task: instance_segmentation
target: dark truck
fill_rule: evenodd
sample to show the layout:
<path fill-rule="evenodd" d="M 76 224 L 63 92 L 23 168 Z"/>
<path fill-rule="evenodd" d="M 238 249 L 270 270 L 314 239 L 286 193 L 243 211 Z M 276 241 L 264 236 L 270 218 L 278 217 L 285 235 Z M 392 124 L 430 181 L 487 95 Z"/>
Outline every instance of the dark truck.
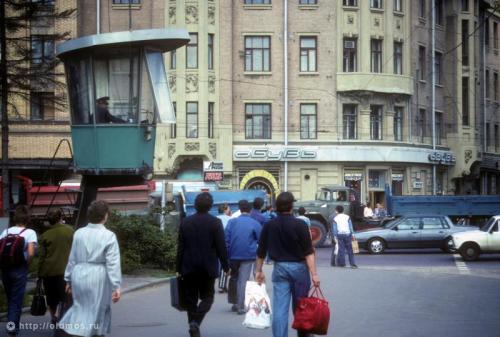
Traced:
<path fill-rule="evenodd" d="M 300 201 L 296 202 L 294 211 L 297 212 L 297 209 L 302 206 L 306 209 L 306 215 L 311 221 L 311 232 L 314 246 L 322 246 L 325 242 L 328 236 L 331 235 L 331 224 L 329 220 L 331 216 L 335 214 L 335 210 L 336 206 L 340 205 L 344 207 L 344 213 L 350 215 L 352 220 L 355 231 L 382 225 L 385 219 L 363 219 L 363 207 L 359 201 L 359 196 L 356 191 L 345 186 L 335 185 L 331 185 L 320 188 L 316 195 L 315 201 Z"/>

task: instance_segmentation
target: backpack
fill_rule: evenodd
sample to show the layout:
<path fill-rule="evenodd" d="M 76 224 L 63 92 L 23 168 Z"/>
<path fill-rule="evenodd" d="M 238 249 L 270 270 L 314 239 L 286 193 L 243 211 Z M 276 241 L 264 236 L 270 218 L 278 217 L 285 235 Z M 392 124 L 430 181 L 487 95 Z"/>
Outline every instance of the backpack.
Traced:
<path fill-rule="evenodd" d="M 21 266 L 26 263 L 24 255 L 25 238 L 20 235 L 27 229 L 25 228 L 18 234 L 9 234 L 7 229 L 7 234 L 4 238 L 0 239 L 0 269 L 8 269 L 17 267 Z"/>

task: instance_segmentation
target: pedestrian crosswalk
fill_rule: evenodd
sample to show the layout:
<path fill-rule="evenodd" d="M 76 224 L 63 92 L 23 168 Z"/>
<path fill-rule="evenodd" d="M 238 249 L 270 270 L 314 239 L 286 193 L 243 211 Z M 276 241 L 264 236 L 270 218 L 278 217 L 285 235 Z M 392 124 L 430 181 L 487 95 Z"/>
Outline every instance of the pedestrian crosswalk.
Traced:
<path fill-rule="evenodd" d="M 459 272 L 459 274 L 465 275 L 469 275 L 471 273 L 470 270 L 465 262 L 464 262 L 459 254 L 454 254 L 455 264 Z"/>

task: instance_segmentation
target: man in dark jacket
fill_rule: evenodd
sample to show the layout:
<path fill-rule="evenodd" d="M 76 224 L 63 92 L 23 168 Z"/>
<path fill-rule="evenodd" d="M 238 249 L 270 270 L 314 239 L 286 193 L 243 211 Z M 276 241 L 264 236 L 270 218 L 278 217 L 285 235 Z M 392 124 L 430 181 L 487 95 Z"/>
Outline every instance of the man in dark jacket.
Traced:
<path fill-rule="evenodd" d="M 250 203 L 246 200 L 239 200 L 239 208 L 242 214 L 238 217 L 230 220 L 225 230 L 225 235 L 226 245 L 229 255 L 231 271 L 231 278 L 237 278 L 237 303 L 232 309 L 240 314 L 245 314 L 244 306 L 246 282 L 250 279 L 252 269 L 256 256 L 257 246 L 262 227 L 261 224 L 250 216 Z"/>
<path fill-rule="evenodd" d="M 177 257 L 177 272 L 183 276 L 189 326 L 190 337 L 200 337 L 199 329 L 203 319 L 210 309 L 214 300 L 214 288 L 215 280 L 218 276 L 218 259 L 224 271 L 228 272 L 229 268 L 224 238 L 224 232 L 221 220 L 208 213 L 213 204 L 213 198 L 209 193 L 205 192 L 198 195 L 195 200 L 195 208 L 197 213 L 184 219 L 179 229 L 179 235 Z"/>

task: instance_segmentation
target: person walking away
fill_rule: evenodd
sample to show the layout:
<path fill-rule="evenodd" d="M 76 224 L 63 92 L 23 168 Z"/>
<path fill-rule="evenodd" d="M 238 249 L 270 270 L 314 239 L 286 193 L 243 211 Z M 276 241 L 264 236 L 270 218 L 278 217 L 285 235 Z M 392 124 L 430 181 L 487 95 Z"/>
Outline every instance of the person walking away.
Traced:
<path fill-rule="evenodd" d="M 245 314 L 245 309 L 244 307 L 246 282 L 249 280 L 256 257 L 257 246 L 262 228 L 261 224 L 256 220 L 250 216 L 250 203 L 246 200 L 240 200 L 238 204 L 241 215 L 237 218 L 230 220 L 225 231 L 225 239 L 230 263 L 231 277 L 237 278 L 237 304 L 233 307 L 233 311 L 237 311 L 238 314 Z"/>
<path fill-rule="evenodd" d="M 217 219 L 218 217 L 221 221 L 224 229 L 224 231 L 227 226 L 227 224 L 231 218 L 231 210 L 228 204 L 224 203 L 219 205 Z M 227 279 L 226 275 L 219 262 L 219 280 L 218 285 L 219 289 L 219 293 L 222 293 L 227 292 Z"/>
<path fill-rule="evenodd" d="M 110 333 L 111 327 L 111 302 L 115 303 L 119 301 L 121 296 L 121 285 L 122 277 L 121 273 L 119 245 L 115 234 L 104 226 L 108 219 L 109 213 L 109 205 L 104 201 L 98 200 L 91 203 L 87 212 L 88 224 L 75 232 L 67 266 L 65 272 L 66 289 L 67 293 L 72 295 L 73 304 L 59 322 L 59 326 L 69 335 L 90 337 L 95 336 L 103 336 Z"/>
<path fill-rule="evenodd" d="M 72 244 L 74 229 L 70 226 L 63 223 L 62 216 L 62 211 L 58 209 L 49 212 L 48 219 L 50 228 L 43 233 L 40 239 L 39 262 L 39 277 L 42 277 L 48 307 L 51 315 L 52 323 L 56 324 L 56 310 L 59 303 L 64 302 L 66 297 L 65 292 L 65 286 L 64 275 Z"/>
<path fill-rule="evenodd" d="M 337 240 L 339 245 L 339 251 L 338 256 L 337 265 L 341 267 L 345 267 L 345 254 L 347 253 L 349 257 L 349 261 L 351 268 L 355 269 L 358 268 L 354 260 L 354 256 L 352 246 L 352 240 L 354 240 L 352 223 L 350 218 L 348 215 L 344 214 L 344 210 L 343 206 L 339 205 L 335 209 L 337 214 L 333 220 L 333 230 L 334 236 Z"/>
<path fill-rule="evenodd" d="M 260 197 L 256 197 L 253 202 L 253 208 L 250 213 L 250 216 L 257 221 L 262 225 L 267 221 L 265 216 L 261 213 L 262 208 L 264 204 L 264 200 Z"/>
<path fill-rule="evenodd" d="M 0 252 L 1 258 L 2 280 L 7 301 L 7 320 L 6 331 L 8 336 L 11 337 L 18 335 L 23 302 L 28 276 L 28 268 L 35 254 L 37 243 L 37 236 L 34 230 L 26 228 L 30 220 L 30 215 L 29 210 L 24 204 L 16 207 L 15 212 L 11 221 L 12 227 L 4 230 L 0 236 Z M 14 251 L 11 259 L 9 255 L 11 249 Z M 23 247 L 18 249 L 13 246 Z"/>
<path fill-rule="evenodd" d="M 305 222 L 309 229 L 311 227 L 311 223 L 310 219 L 305 216 L 306 212 L 306 210 L 305 208 L 301 206 L 298 210 L 298 214 L 297 218 L 300 219 Z"/>
<path fill-rule="evenodd" d="M 195 198 L 195 205 L 196 213 L 184 219 L 179 228 L 179 233 L 176 270 L 183 277 L 190 337 L 200 337 L 200 326 L 205 316 L 209 312 L 214 300 L 214 284 L 217 277 L 218 259 L 227 274 L 229 268 L 224 237 L 224 232 L 221 220 L 208 213 L 213 204 L 213 197 L 207 192 L 202 192 Z"/>
<path fill-rule="evenodd" d="M 295 218 L 292 214 L 294 198 L 293 194 L 289 192 L 282 192 L 278 197 L 276 203 L 278 217 L 266 223 L 262 231 L 257 252 L 256 267 L 256 281 L 260 283 L 265 282 L 265 276 L 262 270 L 264 259 L 268 251 L 271 258 L 275 261 L 272 275 L 273 289 L 273 304 L 272 329 L 274 337 L 288 337 L 288 319 L 290 300 L 292 301 L 293 313 L 300 298 L 307 297 L 312 282 L 314 286 L 320 286 L 320 280 L 317 274 L 314 251 L 311 238 L 307 226 L 302 220 Z M 300 337 L 310 337 L 308 333 L 299 330 L 296 334 Z"/>

